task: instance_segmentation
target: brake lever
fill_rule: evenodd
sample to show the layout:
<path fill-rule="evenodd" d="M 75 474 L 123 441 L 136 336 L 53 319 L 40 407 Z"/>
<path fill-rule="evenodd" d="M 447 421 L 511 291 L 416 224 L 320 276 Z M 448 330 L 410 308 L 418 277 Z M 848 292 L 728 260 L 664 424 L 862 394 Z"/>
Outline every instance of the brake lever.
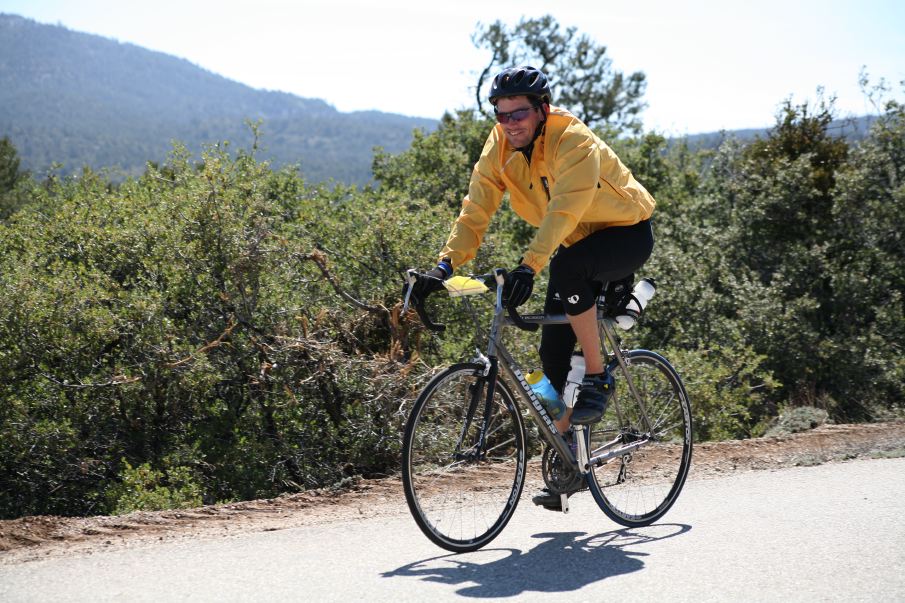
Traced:
<path fill-rule="evenodd" d="M 409 285 L 406 292 L 402 311 L 402 315 L 406 314 L 409 307 L 410 301 L 412 301 L 412 305 L 425 327 L 429 330 L 437 332 L 443 332 L 446 328 L 445 324 L 437 323 L 433 322 L 424 307 L 424 300 L 420 300 L 416 297 L 413 301 L 412 294 L 413 288 L 417 280 L 417 271 L 413 269 L 408 269 L 406 273 Z"/>
<path fill-rule="evenodd" d="M 506 309 L 509 317 L 517 328 L 531 332 L 537 331 L 540 325 L 533 323 L 529 323 L 523 320 L 515 308 L 507 307 Z M 497 285 L 497 307 L 501 308 L 503 303 L 502 298 L 502 293 L 507 273 L 506 269 L 497 269 L 493 272 Z"/>
<path fill-rule="evenodd" d="M 433 322 L 427 313 L 422 303 L 416 303 L 414 306 L 418 315 L 425 327 L 429 330 L 437 332 L 442 332 L 446 330 L 446 324 L 438 323 Z"/>
<path fill-rule="evenodd" d="M 407 312 L 409 307 L 409 303 L 414 286 L 417 280 L 416 274 L 417 274 L 416 270 L 412 269 L 408 269 L 406 272 L 407 279 L 409 285 L 406 291 L 402 313 L 404 316 Z"/>

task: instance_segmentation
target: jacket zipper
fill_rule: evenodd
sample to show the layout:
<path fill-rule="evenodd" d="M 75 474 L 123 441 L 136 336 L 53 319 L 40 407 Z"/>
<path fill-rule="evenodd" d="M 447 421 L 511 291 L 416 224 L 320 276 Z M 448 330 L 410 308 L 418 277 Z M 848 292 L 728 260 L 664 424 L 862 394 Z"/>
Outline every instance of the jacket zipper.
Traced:
<path fill-rule="evenodd" d="M 540 179 L 547 196 L 548 204 L 551 200 L 551 196 L 549 187 L 547 179 L 545 176 L 541 176 Z"/>

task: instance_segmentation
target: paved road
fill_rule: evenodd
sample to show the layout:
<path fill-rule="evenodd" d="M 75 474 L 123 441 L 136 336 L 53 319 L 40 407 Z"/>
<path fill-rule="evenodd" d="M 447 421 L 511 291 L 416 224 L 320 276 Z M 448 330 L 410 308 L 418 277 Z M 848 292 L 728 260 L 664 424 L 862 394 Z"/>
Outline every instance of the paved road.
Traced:
<path fill-rule="evenodd" d="M 425 539 L 408 515 L 188 542 L 178 542 L 0 567 L 0 601 L 237 601 L 260 600 L 338 601 L 423 601 L 516 599 L 520 601 L 613 601 L 617 600 L 730 601 L 905 601 L 905 459 L 889 459 L 740 474 L 718 479 L 689 481 L 680 499 L 660 525 L 637 529 L 621 529 L 599 512 L 588 494 L 576 497 L 568 516 L 536 509 L 525 499 L 504 533 L 485 550 L 458 556 L 446 554 Z"/>

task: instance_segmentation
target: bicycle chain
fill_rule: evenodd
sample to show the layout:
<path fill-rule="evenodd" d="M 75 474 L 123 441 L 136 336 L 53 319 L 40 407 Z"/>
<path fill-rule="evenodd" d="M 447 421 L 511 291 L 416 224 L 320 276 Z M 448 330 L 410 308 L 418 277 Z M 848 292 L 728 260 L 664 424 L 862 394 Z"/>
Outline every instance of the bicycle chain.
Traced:
<path fill-rule="evenodd" d="M 578 471 L 569 465 L 562 462 L 559 453 L 549 445 L 545 445 L 544 452 L 542 456 L 542 473 L 545 484 L 548 490 L 553 494 L 570 493 L 574 492 L 582 488 L 583 484 L 582 478 Z"/>

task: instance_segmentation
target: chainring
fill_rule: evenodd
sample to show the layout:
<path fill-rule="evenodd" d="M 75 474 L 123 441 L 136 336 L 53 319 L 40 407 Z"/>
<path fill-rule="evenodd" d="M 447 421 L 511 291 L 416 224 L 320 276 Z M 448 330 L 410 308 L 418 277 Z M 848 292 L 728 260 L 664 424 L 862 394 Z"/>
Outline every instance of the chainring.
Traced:
<path fill-rule="evenodd" d="M 547 444 L 544 449 L 542 457 L 542 473 L 545 484 L 548 490 L 553 494 L 570 493 L 574 492 L 582 488 L 583 484 L 583 479 L 579 472 L 569 464 L 563 463 L 560 454 L 553 448 Z"/>

